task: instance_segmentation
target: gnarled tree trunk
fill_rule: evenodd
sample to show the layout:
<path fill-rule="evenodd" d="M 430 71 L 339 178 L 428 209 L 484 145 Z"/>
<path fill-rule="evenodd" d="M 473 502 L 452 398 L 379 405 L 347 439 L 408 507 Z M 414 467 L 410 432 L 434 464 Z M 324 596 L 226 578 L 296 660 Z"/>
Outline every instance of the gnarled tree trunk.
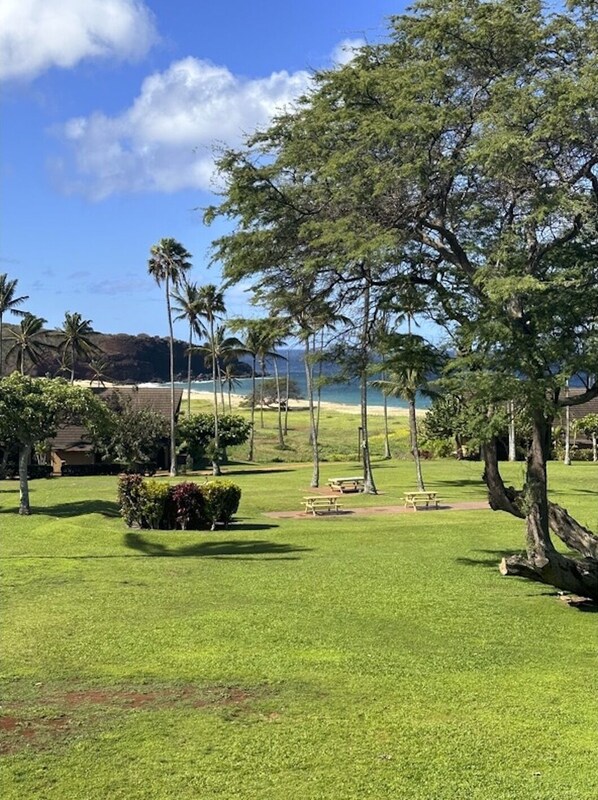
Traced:
<path fill-rule="evenodd" d="M 495 510 L 503 510 L 526 520 L 526 557 L 514 556 L 502 560 L 499 571 L 504 575 L 514 575 L 543 582 L 565 591 L 598 600 L 598 537 L 575 521 L 564 508 L 548 501 L 546 464 L 550 445 L 551 420 L 538 411 L 534 414 L 532 440 L 527 461 L 526 484 L 522 492 L 504 486 L 498 466 L 495 443 L 486 444 L 483 449 L 485 464 L 484 478 L 488 487 L 491 507 Z M 579 558 L 559 553 L 554 546 L 550 534 L 551 530 L 569 546 L 580 554 Z"/>

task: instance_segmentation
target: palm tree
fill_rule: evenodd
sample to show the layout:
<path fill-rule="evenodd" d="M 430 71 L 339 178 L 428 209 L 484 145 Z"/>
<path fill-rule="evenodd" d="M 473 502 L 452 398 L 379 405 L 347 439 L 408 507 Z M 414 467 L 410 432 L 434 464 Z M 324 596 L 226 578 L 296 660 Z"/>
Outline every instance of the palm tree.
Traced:
<path fill-rule="evenodd" d="M 214 441 L 213 446 L 214 456 L 212 461 L 213 475 L 220 475 L 219 457 L 218 401 L 217 396 L 217 361 L 215 343 L 215 332 L 214 327 L 217 316 L 225 313 L 224 294 L 214 284 L 208 284 L 198 288 L 198 302 L 199 316 L 204 318 L 207 322 L 211 352 L 214 399 Z"/>
<path fill-rule="evenodd" d="M 92 358 L 89 363 L 89 367 L 91 371 L 90 386 L 92 386 L 94 382 L 100 386 L 105 387 L 105 381 L 110 378 L 106 375 L 106 370 L 109 365 L 109 361 L 107 357 L 100 355 L 99 356 Z"/>
<path fill-rule="evenodd" d="M 198 337 L 206 333 L 206 330 L 200 319 L 200 310 L 198 300 L 198 288 L 196 283 L 185 282 L 181 290 L 177 289 L 171 293 L 171 297 L 178 305 L 173 306 L 173 310 L 178 314 L 173 318 L 176 320 L 186 320 L 189 324 L 188 347 L 187 382 L 188 387 L 187 400 L 187 415 L 191 416 L 191 376 L 192 362 L 193 340 L 194 336 Z"/>
<path fill-rule="evenodd" d="M 408 402 L 409 411 L 410 445 L 416 469 L 416 477 L 419 491 L 425 491 L 420 459 L 418 437 L 416 407 L 417 393 L 433 394 L 429 382 L 430 375 L 438 371 L 442 362 L 441 355 L 420 336 L 409 333 L 407 334 L 390 334 L 385 338 L 384 349 L 389 354 L 382 365 L 387 377 L 383 380 L 375 381 L 371 383 L 389 396 L 398 397 Z"/>
<path fill-rule="evenodd" d="M 275 314 L 264 320 L 262 342 L 262 350 L 260 354 L 264 356 L 263 367 L 265 366 L 265 358 L 270 357 L 272 360 L 274 370 L 277 396 L 278 417 L 278 445 L 281 450 L 285 447 L 282 422 L 282 408 L 280 386 L 280 378 L 278 368 L 278 359 L 285 359 L 276 349 L 285 345 L 284 337 L 288 334 L 288 324 L 280 317 Z M 263 413 L 263 402 L 262 404 L 262 415 Z"/>
<path fill-rule="evenodd" d="M 77 312 L 72 313 L 66 312 L 62 328 L 59 329 L 60 339 L 59 348 L 62 354 L 64 363 L 68 363 L 70 367 L 70 382 L 74 384 L 75 374 L 75 365 L 77 356 L 90 359 L 99 352 L 98 346 L 89 338 L 94 332 L 91 326 L 91 320 L 83 319 L 81 314 Z"/>
<path fill-rule="evenodd" d="M 10 312 L 18 316 L 24 316 L 24 313 L 16 308 L 27 300 L 28 296 L 16 297 L 16 287 L 18 283 L 18 279 L 9 280 L 6 272 L 0 275 L 0 378 L 3 374 L 4 363 L 3 350 L 3 316 L 5 312 Z"/>
<path fill-rule="evenodd" d="M 228 405 L 229 412 L 232 412 L 232 395 L 233 389 L 240 387 L 240 382 L 235 373 L 235 362 L 229 361 L 231 362 L 225 362 L 222 369 L 222 380 L 227 389 Z"/>
<path fill-rule="evenodd" d="M 223 373 L 225 366 L 234 364 L 238 355 L 245 352 L 242 342 L 236 337 L 226 335 L 226 325 L 217 325 L 214 332 L 213 338 L 199 348 L 211 356 L 214 355 L 216 360 L 217 376 L 221 398 L 222 410 L 225 411 L 224 394 L 224 386 Z M 231 405 L 230 400 L 230 389 L 229 392 L 229 406 Z"/>
<path fill-rule="evenodd" d="M 16 350 L 16 365 L 22 376 L 25 375 L 25 357 L 28 358 L 32 365 L 37 364 L 43 355 L 44 349 L 50 346 L 46 343 L 40 341 L 40 335 L 43 331 L 43 326 L 47 320 L 36 316 L 30 313 L 26 313 L 17 328 L 9 330 L 9 336 L 13 339 L 13 343 L 7 353 L 7 358 Z"/>
<path fill-rule="evenodd" d="M 155 280 L 159 287 L 164 283 L 169 331 L 169 356 L 171 396 L 170 413 L 170 476 L 177 476 L 176 444 L 175 396 L 174 379 L 174 341 L 172 311 L 170 300 L 171 288 L 175 289 L 179 287 L 185 275 L 192 265 L 190 261 L 191 255 L 179 242 L 172 238 L 164 238 L 151 247 L 148 263 L 148 272 Z"/>
<path fill-rule="evenodd" d="M 258 354 L 260 347 L 260 320 L 250 319 L 234 319 L 230 323 L 233 330 L 244 332 L 244 337 L 242 343 L 243 351 L 251 357 L 251 374 L 252 386 L 250 410 L 250 427 L 248 455 L 247 457 L 249 461 L 253 461 L 254 457 L 255 427 L 256 372 L 256 367 Z"/>

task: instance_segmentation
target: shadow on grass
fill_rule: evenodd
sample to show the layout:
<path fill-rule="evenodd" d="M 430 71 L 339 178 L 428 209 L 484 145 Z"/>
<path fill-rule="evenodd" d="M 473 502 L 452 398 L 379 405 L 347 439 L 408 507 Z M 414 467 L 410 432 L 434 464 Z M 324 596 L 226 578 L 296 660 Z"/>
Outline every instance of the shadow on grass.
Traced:
<path fill-rule="evenodd" d="M 491 558 L 481 558 L 477 559 L 464 557 L 457 558 L 455 563 L 468 566 L 481 566 L 489 568 L 496 568 L 502 559 L 503 558 L 522 554 L 521 548 L 518 550 L 483 550 L 473 551 L 482 554 L 488 554 Z"/>
<path fill-rule="evenodd" d="M 206 541 L 177 548 L 170 548 L 160 543 L 150 542 L 138 533 L 128 532 L 124 538 L 124 545 L 150 557 L 172 557 L 179 558 L 183 557 L 234 558 L 238 560 L 248 559 L 255 560 L 255 556 L 266 556 L 267 560 L 298 560 L 299 556 L 291 556 L 287 554 L 299 552 L 308 552 L 313 549 L 289 544 L 256 540 L 248 540 Z"/>
<path fill-rule="evenodd" d="M 97 500 L 90 500 L 88 501 L 79 501 L 68 503 L 64 503 L 48 506 L 32 506 L 32 515 L 38 515 L 42 514 L 52 517 L 62 517 L 62 518 L 83 516 L 89 514 L 100 514 L 105 517 L 112 518 L 120 518 L 119 508 L 116 502 Z M 0 513 L 14 513 L 14 509 L 1 509 Z"/>
<path fill-rule="evenodd" d="M 276 467 L 270 468 L 266 467 L 262 468 L 239 469 L 223 467 L 223 477 L 227 477 L 231 475 L 252 475 L 269 474 L 276 473 L 291 472 L 296 468 L 292 467 L 285 468 L 283 467 Z"/>
<path fill-rule="evenodd" d="M 475 486 L 479 487 L 484 485 L 481 476 L 477 479 L 464 478 L 462 479 L 454 479 L 448 480 L 436 479 L 432 482 L 436 485 L 463 487 L 466 486 Z"/>

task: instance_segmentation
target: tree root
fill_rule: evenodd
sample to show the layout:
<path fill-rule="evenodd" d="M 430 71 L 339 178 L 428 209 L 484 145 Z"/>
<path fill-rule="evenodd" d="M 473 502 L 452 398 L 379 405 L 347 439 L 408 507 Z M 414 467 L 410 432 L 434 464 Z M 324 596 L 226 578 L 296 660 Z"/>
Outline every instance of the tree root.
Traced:
<path fill-rule="evenodd" d="M 598 600 L 598 561 L 590 558 L 577 560 L 554 552 L 547 556 L 534 556 L 526 558 L 521 556 L 511 556 L 502 560 L 499 569 L 501 575 L 522 577 L 547 584 L 568 592 L 593 600 Z"/>

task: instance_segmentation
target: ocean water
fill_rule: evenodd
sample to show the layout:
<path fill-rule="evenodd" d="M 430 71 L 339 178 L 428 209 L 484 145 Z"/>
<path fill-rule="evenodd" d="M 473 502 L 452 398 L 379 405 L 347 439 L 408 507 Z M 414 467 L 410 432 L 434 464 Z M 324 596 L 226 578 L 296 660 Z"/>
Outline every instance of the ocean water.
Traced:
<path fill-rule="evenodd" d="M 356 380 L 348 383 L 335 383 L 324 386 L 321 390 L 321 397 L 323 401 L 354 406 L 359 406 L 360 400 L 360 388 Z M 297 386 L 302 397 L 307 400 L 306 380 L 304 372 L 291 371 L 290 376 Z M 251 391 L 251 378 L 239 378 L 232 392 L 238 395 L 249 395 Z M 383 405 L 383 396 L 381 392 L 373 387 L 368 388 L 368 404 L 374 406 Z M 203 381 L 193 381 L 191 385 L 193 390 L 207 392 L 213 392 L 213 382 L 209 380 Z M 387 401 L 389 407 L 400 408 L 407 408 L 407 403 L 401 399 L 389 397 Z M 425 408 L 429 406 L 429 400 L 425 398 L 418 398 L 418 407 Z M 284 392 L 285 375 L 281 373 L 281 391 Z M 186 388 L 187 384 L 183 382 L 178 382 L 177 387 Z M 258 387 L 260 379 L 258 376 L 256 383 Z"/>

